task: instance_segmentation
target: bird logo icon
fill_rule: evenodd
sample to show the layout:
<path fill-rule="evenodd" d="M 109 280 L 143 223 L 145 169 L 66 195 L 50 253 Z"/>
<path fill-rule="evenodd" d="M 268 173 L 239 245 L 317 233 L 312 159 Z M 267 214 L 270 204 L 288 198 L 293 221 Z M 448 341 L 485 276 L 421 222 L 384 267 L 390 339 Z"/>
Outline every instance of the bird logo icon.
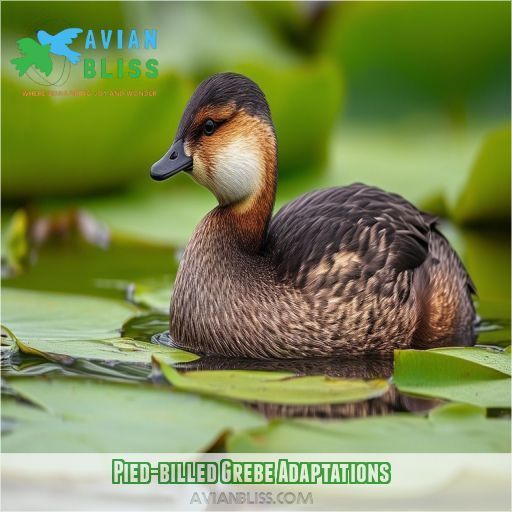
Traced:
<path fill-rule="evenodd" d="M 22 38 L 17 41 L 18 50 L 23 56 L 12 59 L 11 62 L 15 67 L 21 78 L 32 67 L 39 71 L 48 77 L 52 73 L 53 67 L 53 63 L 50 54 L 65 57 L 64 64 L 68 61 L 72 64 L 77 64 L 80 59 L 80 53 L 72 50 L 68 47 L 73 41 L 83 30 L 79 28 L 68 28 L 54 35 L 52 35 L 42 29 L 37 32 L 37 41 L 31 38 Z"/>
<path fill-rule="evenodd" d="M 80 59 L 80 53 L 72 50 L 68 46 L 82 31 L 82 29 L 76 28 L 68 28 L 52 36 L 44 30 L 39 30 L 37 33 L 38 42 L 42 45 L 50 45 L 50 53 L 61 56 L 65 56 L 71 64 L 77 64 Z"/>
<path fill-rule="evenodd" d="M 47 76 L 52 72 L 53 66 L 51 58 L 49 55 L 50 51 L 50 45 L 42 45 L 30 38 L 24 38 L 17 41 L 18 48 L 22 56 L 11 60 L 11 63 L 14 64 L 19 73 L 20 77 L 24 75 L 29 68 L 33 66 L 39 70 Z"/>

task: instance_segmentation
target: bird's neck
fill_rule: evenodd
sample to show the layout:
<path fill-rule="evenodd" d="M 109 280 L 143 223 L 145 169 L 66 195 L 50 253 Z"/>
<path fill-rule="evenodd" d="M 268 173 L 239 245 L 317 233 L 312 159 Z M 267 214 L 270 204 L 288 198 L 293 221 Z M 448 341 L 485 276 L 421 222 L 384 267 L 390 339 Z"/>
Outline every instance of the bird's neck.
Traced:
<path fill-rule="evenodd" d="M 260 252 L 267 236 L 267 232 L 274 205 L 277 185 L 277 153 L 274 146 L 264 159 L 264 168 L 261 185 L 255 192 L 248 197 L 236 203 L 217 207 L 210 214 L 216 225 L 215 229 L 228 240 L 235 244 L 238 249 L 247 253 L 256 254 Z"/>

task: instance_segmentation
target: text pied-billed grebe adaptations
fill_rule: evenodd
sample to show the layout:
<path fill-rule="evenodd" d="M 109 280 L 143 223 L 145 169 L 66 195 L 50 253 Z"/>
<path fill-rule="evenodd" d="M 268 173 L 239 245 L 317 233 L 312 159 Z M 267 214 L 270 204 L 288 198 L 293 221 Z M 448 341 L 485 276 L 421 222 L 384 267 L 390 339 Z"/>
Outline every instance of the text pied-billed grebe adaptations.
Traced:
<path fill-rule="evenodd" d="M 471 344 L 474 336 L 473 284 L 458 256 L 437 229 L 435 217 L 420 211 L 402 197 L 362 184 L 318 190 L 304 194 L 286 205 L 272 217 L 277 181 L 277 142 L 268 104 L 260 88 L 250 79 L 234 73 L 222 73 L 211 77 L 201 83 L 187 105 L 171 148 L 151 169 L 151 177 L 160 181 L 184 170 L 215 195 L 219 203 L 197 226 L 185 250 L 175 282 L 170 315 L 170 334 L 177 345 L 195 352 L 264 358 L 292 358 L 389 352 L 396 348 L 418 347 L 423 348 L 449 344 Z"/>

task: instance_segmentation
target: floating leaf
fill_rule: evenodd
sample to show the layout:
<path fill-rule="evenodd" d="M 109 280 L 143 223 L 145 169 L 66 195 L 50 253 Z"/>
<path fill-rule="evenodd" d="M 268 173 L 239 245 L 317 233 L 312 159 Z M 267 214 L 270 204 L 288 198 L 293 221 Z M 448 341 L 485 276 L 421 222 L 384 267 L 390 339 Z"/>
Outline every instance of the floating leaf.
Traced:
<path fill-rule="evenodd" d="M 419 207 L 432 209 L 435 205 L 450 203 L 463 188 L 476 153 L 486 131 L 485 127 L 473 127 L 460 131 L 438 126 L 434 123 L 423 126 L 411 121 L 402 124 L 396 123 L 343 123 L 333 138 L 331 164 L 328 172 L 322 181 L 321 186 L 337 186 L 357 182 L 361 182 L 400 194 Z M 447 212 L 434 210 L 438 214 Z"/>
<path fill-rule="evenodd" d="M 49 359 L 71 363 L 77 358 L 105 361 L 116 361 L 149 364 L 153 353 L 171 362 L 184 362 L 196 359 L 195 355 L 181 350 L 120 336 L 119 329 L 126 320 L 137 313 L 137 309 L 130 305 L 114 300 L 64 294 L 35 292 L 5 288 L 2 292 L 2 320 L 13 333 L 17 340 L 18 345 L 23 352 L 39 355 Z"/>
<path fill-rule="evenodd" d="M 19 394 L 39 407 L 20 403 L 11 398 L 2 398 L 2 417 L 17 421 L 12 431 L 2 437 L 2 451 L 7 452 L 183 452 L 207 451 L 225 432 L 260 426 L 265 423 L 261 417 L 240 405 L 142 384 L 124 384 L 78 379 L 46 379 L 33 377 L 9 379 L 8 383 Z"/>
<path fill-rule="evenodd" d="M 149 370 L 146 365 L 130 363 L 106 361 L 93 361 L 85 359 L 78 359 L 70 363 L 66 359 L 65 364 L 59 362 L 57 358 L 51 359 L 29 354 L 23 354 L 9 361 L 2 361 L 2 375 L 5 377 L 52 376 L 77 376 L 116 381 L 148 381 Z"/>
<path fill-rule="evenodd" d="M 122 327 L 121 332 L 123 337 L 127 337 L 134 338 L 138 340 L 150 342 L 155 335 L 159 335 L 169 330 L 169 313 L 163 314 L 151 312 L 152 313 L 137 316 L 129 319 Z M 169 339 L 169 344 L 171 343 Z"/>
<path fill-rule="evenodd" d="M 510 421 L 505 419 L 486 419 L 485 409 L 463 404 L 449 404 L 433 410 L 428 417 L 424 417 L 401 413 L 390 416 L 345 420 L 278 420 L 265 427 L 232 435 L 227 440 L 228 451 L 239 452 L 307 452 L 362 453 L 425 452 L 429 453 L 444 452 L 510 452 Z"/>
<path fill-rule="evenodd" d="M 186 244 L 200 220 L 216 205 L 215 197 L 205 188 L 193 183 L 190 177 L 182 174 L 175 177 L 168 183 L 149 183 L 145 186 L 139 186 L 121 194 L 84 199 L 80 200 L 79 204 L 91 212 L 110 227 L 113 233 L 146 242 L 171 245 L 180 247 Z M 173 263 L 169 257 L 169 265 Z M 160 156 L 156 154 L 155 159 Z"/>
<path fill-rule="evenodd" d="M 330 60 L 311 61 L 304 65 L 285 67 L 271 67 L 267 62 L 259 64 L 252 62 L 235 66 L 235 70 L 248 76 L 258 83 L 268 99 L 279 143 L 279 156 L 280 176 L 295 179 L 302 173 L 311 176 L 323 172 L 328 157 L 328 146 L 335 123 L 340 113 L 342 94 L 341 76 L 336 67 Z M 307 123 L 297 123 L 298 111 L 302 119 L 307 119 Z M 315 98 L 315 101 L 305 101 L 305 98 Z"/>
<path fill-rule="evenodd" d="M 441 348 L 432 350 L 432 351 L 443 355 L 455 357 L 475 363 L 498 371 L 509 376 L 511 375 L 511 357 L 503 351 L 499 350 L 479 348 L 477 347 L 454 347 L 452 348 Z"/>
<path fill-rule="evenodd" d="M 509 115 L 510 41 L 509 6 L 500 2 L 399 2 L 387 3 L 332 2 L 322 30 L 318 32 L 320 50 L 332 55 L 346 77 L 351 117 L 365 118 L 374 121 L 379 118 L 397 118 L 439 110 L 460 126 L 475 112 L 498 113 L 502 118 Z"/>
<path fill-rule="evenodd" d="M 511 180 L 510 176 L 511 160 L 511 133 L 510 126 L 494 131 L 484 139 L 478 155 L 472 167 L 465 185 L 450 212 L 453 219 L 460 223 L 480 223 L 496 221 L 510 222 L 510 196 Z"/>
<path fill-rule="evenodd" d="M 243 2 L 214 4 L 207 2 L 199 4 L 192 2 L 181 2 L 172 5 L 149 3 L 138 6 L 135 16 L 143 9 L 145 25 L 167 27 L 158 34 L 160 66 L 178 70 L 188 75 L 199 76 L 209 73 L 232 70 L 234 65 L 244 59 L 282 66 L 296 60 L 295 52 L 277 36 L 273 35 L 253 13 L 251 7 Z M 194 44 L 183 45 L 183 41 L 187 40 L 194 33 Z M 213 29 L 216 33 L 215 39 L 209 36 Z M 141 21 L 139 17 L 131 20 L 135 24 Z"/>
<path fill-rule="evenodd" d="M 478 290 L 478 313 L 484 319 L 489 320 L 496 319 L 498 324 L 504 326 L 504 330 L 495 334 L 501 337 L 501 341 L 510 339 L 511 285 L 511 246 L 509 233 L 491 230 L 473 230 L 466 229 L 462 232 L 463 247 L 461 254 L 465 264 Z"/>
<path fill-rule="evenodd" d="M 395 350 L 395 363 L 394 382 L 400 391 L 423 396 L 441 398 L 486 407 L 510 407 L 511 398 L 510 387 L 510 356 L 505 353 L 494 353 L 482 348 L 462 348 L 458 349 L 438 349 L 425 351 L 413 350 Z"/>
<path fill-rule="evenodd" d="M 325 376 L 310 376 L 300 377 L 291 373 L 282 372 L 232 370 L 204 371 L 194 371 L 181 373 L 166 364 L 160 363 L 162 372 L 169 382 L 179 389 L 228 398 L 256 402 L 305 405 L 310 404 L 345 403 L 365 400 L 380 396 L 388 390 L 388 382 L 383 379 L 366 380 L 337 378 Z"/>
<path fill-rule="evenodd" d="M 167 275 L 165 278 L 159 279 L 150 279 L 143 281 L 139 281 L 132 284 L 129 289 L 128 299 L 136 305 L 148 308 L 154 311 L 164 313 L 168 313 L 170 304 L 171 292 L 171 283 L 174 279 Z"/>
<path fill-rule="evenodd" d="M 158 79 L 141 78 L 136 81 L 126 78 L 108 86 L 104 95 L 97 96 L 95 92 L 103 87 L 98 80 L 82 81 L 74 87 L 91 94 L 87 96 L 45 97 L 27 98 L 21 93 L 31 82 L 2 75 L 2 91 L 5 102 L 3 116 L 10 121 L 2 143 L 3 157 L 6 163 L 2 173 L 3 196 L 11 198 L 77 194 L 124 186 L 128 180 L 148 175 L 150 164 L 161 156 L 160 152 L 169 146 L 171 126 L 176 126 L 192 89 L 190 83 L 179 76 L 161 70 Z M 60 129 L 58 143 L 48 128 L 49 119 L 54 127 L 66 127 L 73 119 L 73 130 Z M 155 90 L 156 96 L 129 95 L 130 90 Z M 80 159 L 76 156 L 77 146 L 88 149 L 80 152 Z M 26 140 L 31 140 L 31 152 L 25 149 Z M 44 169 L 44 179 L 41 179 L 40 169 Z"/>

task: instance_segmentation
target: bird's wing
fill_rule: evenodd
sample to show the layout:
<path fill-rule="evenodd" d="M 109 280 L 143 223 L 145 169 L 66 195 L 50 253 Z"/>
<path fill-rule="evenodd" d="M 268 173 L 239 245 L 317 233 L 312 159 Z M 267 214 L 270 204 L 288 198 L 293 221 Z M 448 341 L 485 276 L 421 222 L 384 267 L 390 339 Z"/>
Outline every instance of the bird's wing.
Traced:
<path fill-rule="evenodd" d="M 34 66 L 37 68 L 47 76 L 49 76 L 53 68 L 53 64 L 51 58 L 48 53 L 49 52 L 43 53 L 45 52 L 39 52 L 36 59 L 34 59 Z"/>
<path fill-rule="evenodd" d="M 56 41 L 60 44 L 65 44 L 63 45 L 71 44 L 72 42 L 83 30 L 79 28 L 70 28 L 62 31 L 58 33 L 53 36 Z"/>
<path fill-rule="evenodd" d="M 435 227 L 436 218 L 421 212 L 400 196 L 360 184 L 354 184 L 347 187 L 332 188 L 308 193 L 285 205 L 271 220 L 265 250 L 274 261 L 280 277 L 290 279 L 298 286 L 304 285 L 310 275 L 322 266 L 337 266 L 337 272 L 362 272 L 369 277 L 382 268 L 387 268 L 397 273 L 419 267 L 428 256 L 431 231 Z"/>
<path fill-rule="evenodd" d="M 27 56 L 37 52 L 40 48 L 40 44 L 33 39 L 29 38 L 24 38 L 17 41 L 17 45 L 19 50 L 22 54 Z"/>

